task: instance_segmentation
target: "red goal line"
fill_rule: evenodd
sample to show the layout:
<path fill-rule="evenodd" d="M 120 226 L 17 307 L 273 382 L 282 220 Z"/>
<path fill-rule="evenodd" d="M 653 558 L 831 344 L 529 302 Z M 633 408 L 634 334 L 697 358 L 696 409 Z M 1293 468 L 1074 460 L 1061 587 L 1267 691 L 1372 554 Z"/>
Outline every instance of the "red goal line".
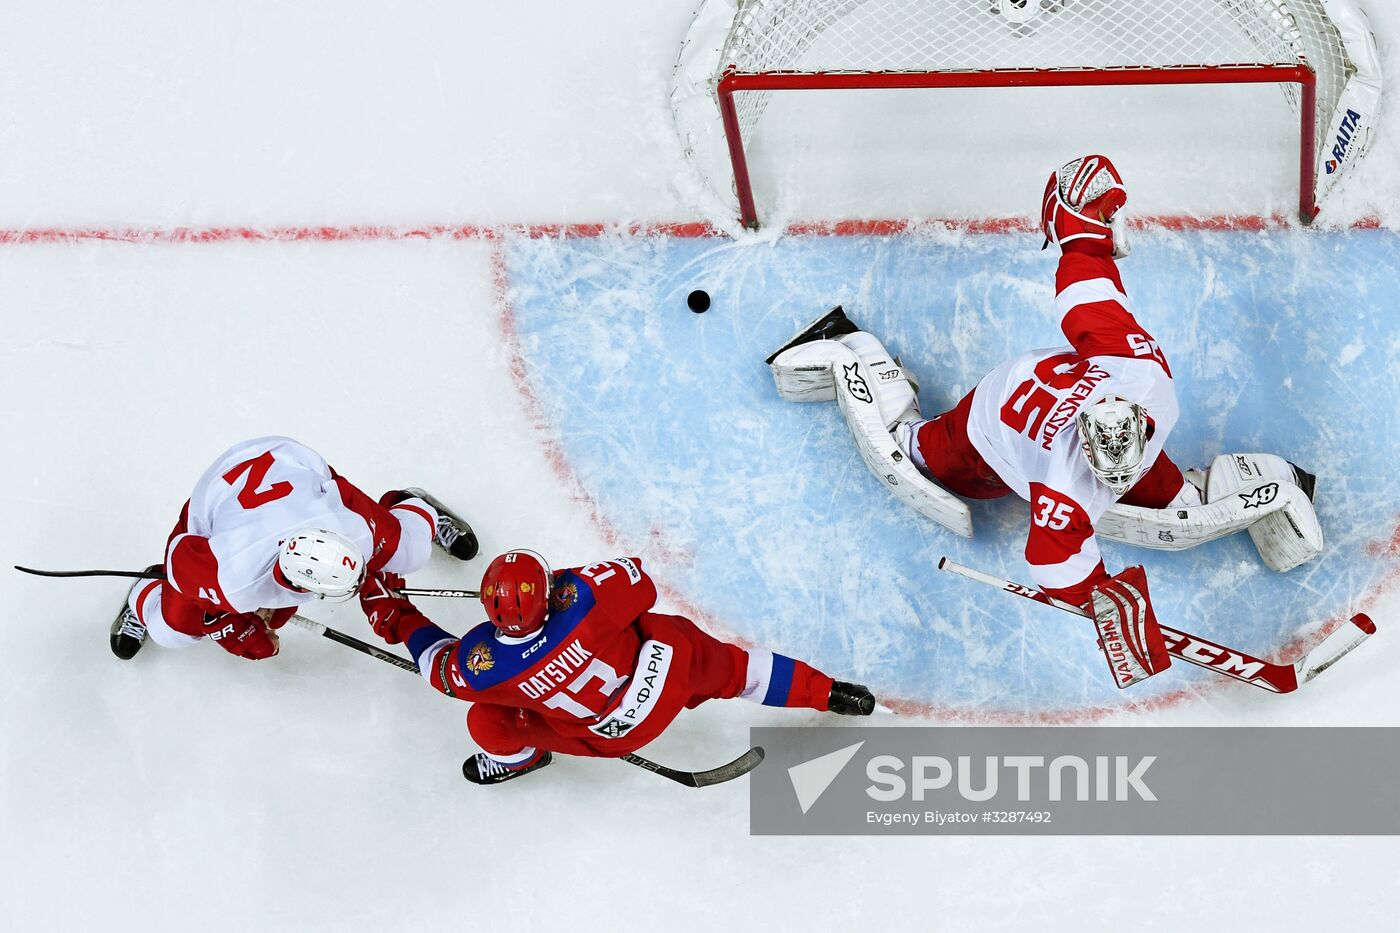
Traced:
<path fill-rule="evenodd" d="M 135 244 L 177 244 L 313 242 L 362 242 L 419 240 L 491 241 L 513 237 L 540 238 L 590 238 L 604 236 L 651 236 L 685 238 L 730 236 L 729 232 L 703 221 L 625 222 L 398 225 L 321 225 L 148 227 L 144 226 L 0 228 L 0 245 L 80 243 L 96 241 Z M 887 236 L 958 232 L 973 234 L 1033 233 L 1036 223 L 1025 217 L 994 218 L 876 219 L 819 220 L 790 223 L 783 231 L 786 236 Z M 1285 215 L 1160 215 L 1133 218 L 1137 226 L 1178 231 L 1259 231 L 1303 226 Z M 1374 217 L 1352 222 L 1345 229 L 1377 229 L 1383 225 Z"/>

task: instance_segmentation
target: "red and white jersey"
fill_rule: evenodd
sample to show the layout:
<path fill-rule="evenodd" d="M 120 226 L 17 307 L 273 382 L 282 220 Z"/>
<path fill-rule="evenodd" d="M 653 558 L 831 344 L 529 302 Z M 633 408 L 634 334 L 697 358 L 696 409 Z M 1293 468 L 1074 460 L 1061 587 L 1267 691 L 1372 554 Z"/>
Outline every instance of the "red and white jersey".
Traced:
<path fill-rule="evenodd" d="M 1114 262 L 1108 258 L 1069 253 L 1060 258 L 1056 304 L 1069 345 L 1032 351 L 996 367 L 975 386 L 968 422 L 968 439 L 986 462 L 1011 489 L 1031 504 L 1031 524 L 1025 551 L 1034 582 L 1049 593 L 1080 603 L 1087 601 L 1089 587 L 1105 574 L 1092 525 L 1120 497 L 1094 476 L 1083 453 L 1074 418 L 1084 406 L 1110 394 L 1143 406 L 1151 427 L 1142 471 L 1146 472 L 1156 460 L 1180 414 L 1170 370 L 1158 346 L 1132 314 Z"/>
<path fill-rule="evenodd" d="M 288 437 L 264 437 L 240 443 L 223 453 L 199 479 L 167 548 L 165 564 L 168 584 L 182 596 L 210 612 L 229 611 L 242 612 L 295 606 L 316 598 L 314 594 L 294 589 L 278 579 L 281 575 L 276 566 L 282 541 L 304 529 L 321 529 L 339 533 L 355 543 L 368 562 L 368 573 L 384 568 L 398 547 L 403 523 L 421 522 L 429 540 L 437 516 L 418 498 L 395 505 L 392 513 L 335 473 L 320 455 Z"/>

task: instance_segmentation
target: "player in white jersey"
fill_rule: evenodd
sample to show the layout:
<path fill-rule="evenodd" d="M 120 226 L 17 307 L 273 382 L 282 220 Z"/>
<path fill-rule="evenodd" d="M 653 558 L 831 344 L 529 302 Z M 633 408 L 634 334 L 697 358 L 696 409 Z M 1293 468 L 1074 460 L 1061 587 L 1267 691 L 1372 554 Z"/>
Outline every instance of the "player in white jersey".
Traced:
<path fill-rule="evenodd" d="M 1133 315 L 1115 260 L 1128 252 L 1123 210 L 1127 195 L 1117 170 L 1104 156 L 1086 156 L 1069 162 L 1049 178 L 1041 208 L 1045 240 L 1062 248 L 1056 279 L 1056 306 L 1068 345 L 1032 351 L 993 368 L 954 408 L 929 421 L 921 417 L 914 388 L 902 366 L 873 335 L 860 331 L 838 308 L 816 321 L 768 359 L 782 397 L 802 401 L 837 399 L 864 458 L 903 501 L 965 536 L 972 533 L 967 506 L 947 492 L 979 500 L 1015 493 L 1031 504 L 1025 552 L 1034 582 L 1048 594 L 1087 607 L 1098 591 L 1113 591 L 1151 620 L 1145 578 L 1137 567 L 1128 581 L 1111 577 L 1101 559 L 1094 526 L 1112 509 L 1132 508 L 1134 521 L 1150 522 L 1164 510 L 1190 510 L 1203 505 L 1204 473 L 1188 479 L 1163 451 L 1179 413 L 1170 367 L 1155 340 Z M 1252 457 L 1243 473 L 1261 468 L 1272 476 L 1249 476 L 1305 489 L 1290 501 L 1303 552 L 1322 541 L 1311 506 L 1312 477 L 1271 455 L 1239 455 Z M 1236 492 L 1244 482 L 1227 483 L 1224 469 L 1209 485 L 1222 496 Z"/>
<path fill-rule="evenodd" d="M 387 572 L 405 575 L 425 566 L 435 542 L 461 560 L 474 558 L 478 545 L 470 527 L 416 490 L 395 490 L 376 502 L 334 471 L 318 453 L 287 437 L 265 437 L 239 443 L 222 454 L 200 478 L 169 539 L 164 560 L 165 579 L 140 582 L 130 593 L 128 604 L 112 629 L 112 649 L 125 660 L 134 655 L 147 635 L 164 647 L 184 647 L 208 636 L 237 656 L 258 660 L 278 652 L 276 631 L 300 605 L 315 599 L 353 595 L 367 573 Z"/>

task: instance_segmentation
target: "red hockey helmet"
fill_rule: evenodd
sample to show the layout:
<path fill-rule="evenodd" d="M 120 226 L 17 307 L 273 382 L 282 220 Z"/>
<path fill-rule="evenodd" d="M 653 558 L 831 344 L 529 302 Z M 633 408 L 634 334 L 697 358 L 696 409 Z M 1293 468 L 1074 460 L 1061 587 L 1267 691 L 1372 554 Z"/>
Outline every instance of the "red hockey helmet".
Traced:
<path fill-rule="evenodd" d="M 1112 162 L 1103 155 L 1087 155 L 1069 162 L 1050 175 L 1043 197 L 1041 221 L 1047 247 L 1051 241 L 1068 250 L 1068 244 L 1075 243 L 1073 249 L 1094 254 L 1121 256 L 1127 254 L 1126 232 L 1120 217 L 1113 223 L 1128 198 L 1122 179 Z M 1115 243 L 1115 233 L 1122 242 Z"/>
<path fill-rule="evenodd" d="M 543 624 L 547 613 L 552 584 L 552 574 L 546 561 L 537 553 L 527 550 L 512 550 L 495 558 L 486 569 L 481 583 L 480 598 L 490 619 L 502 633 L 513 636 L 525 635 L 535 631 Z"/>

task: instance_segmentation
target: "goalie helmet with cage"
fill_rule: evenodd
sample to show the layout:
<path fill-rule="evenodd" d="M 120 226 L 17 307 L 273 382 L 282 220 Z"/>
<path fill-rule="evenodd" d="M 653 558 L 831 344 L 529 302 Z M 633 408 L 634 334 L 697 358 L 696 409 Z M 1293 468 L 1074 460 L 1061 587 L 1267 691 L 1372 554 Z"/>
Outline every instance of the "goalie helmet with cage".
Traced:
<path fill-rule="evenodd" d="M 1141 406 L 1111 394 L 1085 407 L 1076 418 L 1082 448 L 1091 470 L 1099 480 L 1120 496 L 1131 487 L 1143 470 L 1149 430 L 1149 419 Z"/>
<path fill-rule="evenodd" d="M 1091 154 L 1070 161 L 1051 174 L 1043 195 L 1041 221 L 1047 247 L 1052 241 L 1063 249 L 1119 258 L 1128 255 L 1130 249 L 1127 236 L 1125 205 L 1128 195 L 1118 170 L 1105 155 Z"/>
<path fill-rule="evenodd" d="M 291 536 L 282 543 L 277 565 L 285 582 L 325 598 L 347 597 L 357 591 L 364 578 L 366 562 L 360 548 L 353 541 L 338 533 L 323 529 L 306 529 Z"/>

